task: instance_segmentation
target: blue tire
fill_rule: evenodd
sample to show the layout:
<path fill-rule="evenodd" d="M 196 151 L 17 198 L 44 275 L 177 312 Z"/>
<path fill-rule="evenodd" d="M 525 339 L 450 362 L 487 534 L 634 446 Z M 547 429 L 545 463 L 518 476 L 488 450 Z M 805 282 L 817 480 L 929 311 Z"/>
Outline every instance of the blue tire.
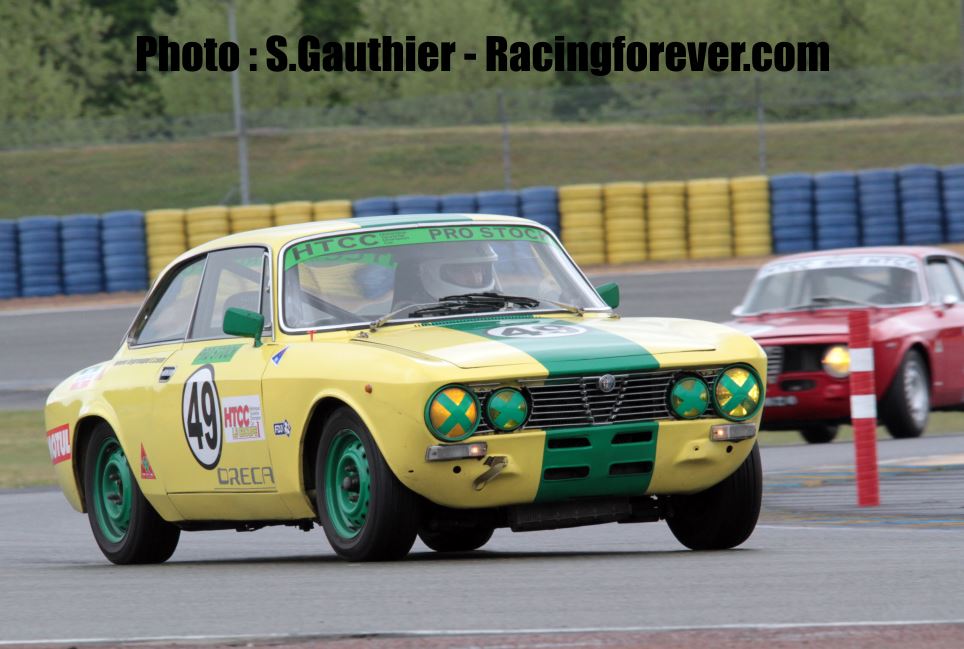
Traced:
<path fill-rule="evenodd" d="M 552 186 L 535 186 L 521 189 L 518 193 L 520 198 L 523 203 L 530 202 L 549 202 L 558 203 L 558 191 L 556 187 Z"/>
<path fill-rule="evenodd" d="M 63 272 L 65 276 L 71 276 L 75 274 L 91 273 L 95 272 L 99 274 L 103 273 L 103 268 L 99 262 L 96 261 L 92 262 L 79 262 L 65 263 L 63 266 Z"/>
<path fill-rule="evenodd" d="M 859 241 L 857 237 L 827 237 L 825 238 L 818 238 L 816 248 L 819 250 L 826 250 L 859 247 Z"/>
<path fill-rule="evenodd" d="M 817 189 L 815 192 L 815 202 L 817 206 L 828 203 L 847 203 L 856 204 L 857 198 L 857 193 L 855 189 L 850 188 L 846 189 L 840 188 L 831 188 L 827 189 Z"/>
<path fill-rule="evenodd" d="M 803 239 L 812 240 L 814 235 L 813 227 L 809 226 L 774 226 L 772 230 L 772 235 L 774 240 L 791 239 Z"/>
<path fill-rule="evenodd" d="M 771 224 L 774 229 L 792 227 L 801 227 L 812 228 L 814 220 L 812 215 L 808 214 L 807 215 L 791 216 L 780 216 L 774 215 L 771 219 Z"/>
<path fill-rule="evenodd" d="M 146 278 L 145 280 L 121 280 L 113 281 L 109 280 L 106 284 L 106 288 L 108 292 L 141 291 L 146 290 L 147 286 Z"/>
<path fill-rule="evenodd" d="M 109 256 L 128 255 L 132 256 L 137 255 L 142 256 L 146 256 L 146 245 L 144 241 L 128 241 L 126 242 L 105 242 L 102 246 L 102 252 L 104 256 Z"/>
<path fill-rule="evenodd" d="M 379 215 L 384 215 L 393 214 L 395 210 L 394 200 L 389 197 L 371 197 L 354 201 L 353 206 L 354 212 L 371 213 Z"/>
<path fill-rule="evenodd" d="M 19 238 L 19 242 L 21 246 L 38 245 L 43 245 L 57 247 L 60 245 L 59 230 L 48 230 L 36 229 L 28 231 L 21 232 Z"/>
<path fill-rule="evenodd" d="M 104 230 L 119 228 L 131 228 L 136 227 L 143 228 L 144 220 L 144 216 L 143 212 L 131 210 L 124 210 L 105 213 L 102 217 L 102 224 Z"/>
<path fill-rule="evenodd" d="M 521 205 L 521 214 L 526 215 L 540 213 L 553 213 L 558 214 L 558 204 L 553 201 L 534 201 L 530 202 L 523 202 Z"/>
<path fill-rule="evenodd" d="M 74 250 L 68 249 L 63 252 L 62 258 L 64 264 L 77 263 L 88 263 L 93 262 L 100 263 L 102 256 L 99 247 L 93 248 Z"/>
<path fill-rule="evenodd" d="M 485 214 L 501 216 L 519 216 L 518 208 L 508 207 L 494 208 L 482 209 L 480 205 L 480 214 Z"/>
<path fill-rule="evenodd" d="M 394 203 L 399 214 L 436 213 L 439 208 L 439 200 L 436 196 L 424 195 L 397 196 Z"/>
<path fill-rule="evenodd" d="M 102 232 L 101 239 L 104 243 L 111 242 L 127 242 L 131 241 L 144 242 L 146 238 L 143 228 L 129 227 L 116 227 L 114 228 L 105 228 Z"/>
<path fill-rule="evenodd" d="M 808 188 L 806 189 L 792 189 L 772 190 L 770 194 L 770 200 L 772 205 L 778 205 L 790 203 L 811 204 L 813 200 L 813 191 Z"/>
<path fill-rule="evenodd" d="M 831 228 L 842 228 L 840 229 L 852 228 L 857 229 L 859 220 L 856 214 L 843 214 L 835 213 L 822 216 L 818 214 L 815 224 L 818 231 L 822 229 Z"/>
<path fill-rule="evenodd" d="M 103 292 L 103 285 L 98 283 L 90 283 L 86 284 L 80 284 L 66 285 L 63 292 L 67 295 L 76 295 L 95 294 Z"/>
<path fill-rule="evenodd" d="M 940 168 L 930 165 L 909 165 L 899 168 L 898 173 L 901 180 L 922 180 L 927 179 L 932 181 L 940 178 Z"/>
<path fill-rule="evenodd" d="M 772 176 L 770 179 L 770 185 L 771 191 L 775 189 L 808 189 L 812 186 L 813 180 L 811 174 L 793 173 Z"/>
<path fill-rule="evenodd" d="M 31 287 L 24 286 L 21 292 L 22 297 L 47 297 L 59 295 L 62 293 L 61 287 L 59 285 L 49 284 L 51 285 L 29 286 Z"/>
<path fill-rule="evenodd" d="M 958 180 L 964 183 L 964 165 L 950 165 L 942 168 L 941 171 L 942 176 L 946 181 L 947 179 Z"/>
<path fill-rule="evenodd" d="M 76 214 L 62 217 L 61 222 L 62 228 L 85 227 L 99 230 L 101 221 L 100 222 L 100 217 L 94 214 Z"/>
<path fill-rule="evenodd" d="M 20 265 L 33 268 L 59 268 L 61 260 L 59 254 L 52 255 L 45 253 L 26 253 L 22 251 L 19 257 Z"/>
<path fill-rule="evenodd" d="M 22 217 L 17 221 L 18 229 L 20 233 L 36 231 L 38 230 L 43 231 L 57 230 L 59 228 L 60 218 L 49 216 Z"/>
<path fill-rule="evenodd" d="M 781 254 L 787 254 L 814 250 L 814 244 L 812 239 L 795 239 L 777 240 L 775 237 L 773 245 L 774 252 Z"/>

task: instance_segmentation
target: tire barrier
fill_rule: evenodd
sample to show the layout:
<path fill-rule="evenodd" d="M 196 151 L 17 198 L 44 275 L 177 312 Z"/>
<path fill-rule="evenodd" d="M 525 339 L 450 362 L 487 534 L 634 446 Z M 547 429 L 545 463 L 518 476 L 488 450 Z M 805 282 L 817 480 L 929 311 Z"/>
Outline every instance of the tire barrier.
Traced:
<path fill-rule="evenodd" d="M 730 189 L 733 229 L 734 254 L 738 257 L 770 255 L 772 250 L 770 215 L 769 183 L 767 177 L 760 175 L 734 178 L 730 180 Z"/>
<path fill-rule="evenodd" d="M 814 175 L 814 215 L 816 248 L 822 250 L 860 246 L 860 229 L 858 211 L 856 174 L 849 172 L 829 172 Z"/>
<path fill-rule="evenodd" d="M 21 295 L 28 297 L 50 296 L 62 293 L 62 260 L 60 242 L 60 219 L 56 217 L 46 216 L 20 218 L 17 224 L 20 280 Z"/>
<path fill-rule="evenodd" d="M 518 192 L 510 191 L 483 191 L 476 193 L 476 197 L 478 208 L 478 213 L 511 216 L 520 216 Z"/>
<path fill-rule="evenodd" d="M 643 182 L 615 182 L 603 185 L 604 224 L 607 263 L 614 264 L 645 262 L 647 256 L 644 187 Z"/>
<path fill-rule="evenodd" d="M 438 196 L 422 195 L 406 195 L 396 197 L 395 201 L 396 213 L 407 215 L 416 214 L 437 213 L 440 207 L 440 202 Z"/>
<path fill-rule="evenodd" d="M 478 212 L 478 206 L 476 198 L 474 194 L 448 194 L 440 197 L 440 212 L 445 213 L 474 213 Z"/>
<path fill-rule="evenodd" d="M 690 258 L 701 259 L 731 257 L 733 253 L 733 230 L 730 205 L 729 182 L 723 178 L 709 179 L 687 181 L 687 239 Z"/>
<path fill-rule="evenodd" d="M 395 209 L 394 199 L 387 197 L 374 197 L 354 201 L 353 206 L 353 217 L 379 216 L 395 214 Z"/>
<path fill-rule="evenodd" d="M 860 226 L 860 241 L 863 246 L 883 246 L 898 245 L 901 239 L 900 232 L 900 218 L 897 173 L 890 169 L 873 169 L 857 172 L 858 207 Z"/>
<path fill-rule="evenodd" d="M 912 165 L 903 167 L 898 170 L 898 181 L 900 197 L 901 226 L 902 244 L 934 244 L 944 241 L 942 219 L 940 171 L 937 167 L 926 165 Z"/>
<path fill-rule="evenodd" d="M 17 222 L 12 220 L 0 220 L 0 299 L 4 299 L 16 297 L 20 295 L 18 240 Z"/>
<path fill-rule="evenodd" d="M 559 187 L 558 193 L 561 237 L 562 243 L 579 265 L 597 265 L 604 264 L 606 260 L 602 184 L 576 184 Z"/>
<path fill-rule="evenodd" d="M 146 290 L 148 282 L 148 269 L 144 217 L 144 212 L 131 210 L 106 213 L 101 218 L 101 245 L 106 290 L 109 292 Z"/>
<path fill-rule="evenodd" d="M 559 197 L 557 188 L 553 186 L 536 186 L 523 189 L 519 191 L 520 216 L 536 221 L 549 228 L 558 236 L 560 232 Z"/>
<path fill-rule="evenodd" d="M 808 174 L 784 174 L 770 177 L 771 228 L 773 243 L 773 252 L 781 254 L 815 250 L 813 183 L 812 177 Z"/>
<path fill-rule="evenodd" d="M 62 247 L 63 292 L 68 295 L 101 293 L 104 289 L 104 269 L 102 263 L 102 249 L 101 218 L 93 214 L 82 214 L 63 217 L 60 224 Z"/>
<path fill-rule="evenodd" d="M 946 241 L 951 242 L 964 242 L 964 165 L 956 165 L 942 168 L 942 193 L 945 221 Z"/>
<path fill-rule="evenodd" d="M 686 208 L 685 198 L 686 192 L 686 183 L 677 181 L 658 181 L 645 184 L 646 204 L 648 255 L 651 260 L 672 260 L 685 259 L 687 255 Z"/>
<path fill-rule="evenodd" d="M 145 229 L 147 244 L 148 272 L 150 281 L 153 282 L 165 267 L 188 248 L 187 235 L 185 229 L 185 211 L 180 209 L 159 209 L 145 212 Z"/>
<path fill-rule="evenodd" d="M 312 204 L 308 201 L 290 201 L 281 203 L 274 204 L 273 209 L 274 225 L 278 226 L 305 223 L 312 221 Z"/>
<path fill-rule="evenodd" d="M 212 240 L 229 234 L 230 226 L 227 206 L 205 206 L 186 210 L 185 217 L 185 224 L 188 249 L 193 248 Z"/>
<path fill-rule="evenodd" d="M 326 200 L 316 202 L 312 204 L 313 221 L 319 221 L 341 219 L 347 219 L 352 217 L 352 205 L 350 200 Z"/>
<path fill-rule="evenodd" d="M 272 227 L 274 225 L 273 206 L 269 204 L 257 204 L 251 205 L 232 206 L 228 208 L 228 215 L 229 229 L 231 233 L 244 232 L 252 230 Z"/>

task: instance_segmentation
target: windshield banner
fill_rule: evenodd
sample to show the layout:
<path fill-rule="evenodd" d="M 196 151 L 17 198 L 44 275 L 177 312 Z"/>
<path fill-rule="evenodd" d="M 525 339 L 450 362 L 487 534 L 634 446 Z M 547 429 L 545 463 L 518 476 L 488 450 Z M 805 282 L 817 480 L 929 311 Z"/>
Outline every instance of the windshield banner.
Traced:
<path fill-rule="evenodd" d="M 842 255 L 838 256 L 822 256 L 786 261 L 779 261 L 765 266 L 759 273 L 759 278 L 777 274 L 821 269 L 855 267 L 890 267 L 901 268 L 913 271 L 917 270 L 917 263 L 914 257 L 903 255 Z"/>
<path fill-rule="evenodd" d="M 300 243 L 290 247 L 285 254 L 285 270 L 305 262 L 329 255 L 351 253 L 367 249 L 401 245 L 467 241 L 511 241 L 518 240 L 546 244 L 552 239 L 542 230 L 526 226 L 489 225 L 460 225 L 456 226 L 422 227 L 377 231 L 372 232 L 361 230 L 355 233 L 337 236 L 320 238 Z"/>

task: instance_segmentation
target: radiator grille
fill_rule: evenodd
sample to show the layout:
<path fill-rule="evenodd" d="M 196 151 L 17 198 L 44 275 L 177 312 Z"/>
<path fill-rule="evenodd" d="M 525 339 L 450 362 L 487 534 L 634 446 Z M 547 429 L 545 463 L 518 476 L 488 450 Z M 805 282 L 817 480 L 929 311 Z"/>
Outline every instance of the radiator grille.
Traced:
<path fill-rule="evenodd" d="M 670 382 L 682 369 L 636 372 L 613 374 L 615 385 L 609 393 L 601 390 L 598 384 L 601 374 L 587 376 L 557 377 L 546 379 L 522 379 L 517 381 L 528 393 L 531 400 L 531 414 L 525 428 L 551 429 L 673 419 L 666 402 Z M 490 392 L 501 385 L 497 382 L 471 385 L 483 404 Z M 719 368 L 686 371 L 699 373 L 711 387 Z M 491 433 L 492 429 L 483 418 L 478 433 Z M 715 416 L 709 409 L 705 417 Z"/>

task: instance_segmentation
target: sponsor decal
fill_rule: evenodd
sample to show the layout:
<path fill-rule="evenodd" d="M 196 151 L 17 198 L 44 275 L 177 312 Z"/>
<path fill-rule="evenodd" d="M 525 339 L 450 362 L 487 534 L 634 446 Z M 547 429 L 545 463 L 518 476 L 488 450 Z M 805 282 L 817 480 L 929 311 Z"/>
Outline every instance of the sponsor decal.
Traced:
<path fill-rule="evenodd" d="M 194 372 L 185 383 L 182 398 L 182 422 L 188 446 L 198 463 L 206 469 L 212 469 L 217 466 L 221 456 L 222 444 L 221 406 L 216 384 L 213 365 L 205 365 Z"/>
<path fill-rule="evenodd" d="M 142 443 L 140 448 L 141 462 L 141 478 L 147 480 L 153 480 L 157 478 L 152 468 L 144 447 Z"/>
<path fill-rule="evenodd" d="M 286 420 L 273 424 L 274 436 L 281 436 L 290 437 L 292 431 L 290 423 Z"/>
<path fill-rule="evenodd" d="M 53 464 L 55 465 L 67 460 L 71 460 L 71 450 L 69 428 L 69 424 L 64 424 L 46 432 L 49 453 Z"/>
<path fill-rule="evenodd" d="M 74 380 L 69 387 L 72 390 L 86 389 L 96 383 L 104 374 L 109 364 L 105 362 L 83 369 L 75 375 Z"/>
<path fill-rule="evenodd" d="M 166 359 L 166 357 L 151 357 L 147 358 L 134 358 L 122 359 L 114 362 L 114 366 L 136 365 L 157 364 L 163 363 Z"/>
<path fill-rule="evenodd" d="M 286 347 L 282 348 L 281 350 L 271 357 L 271 361 L 275 366 L 279 365 L 284 355 L 288 349 L 287 345 Z"/>
<path fill-rule="evenodd" d="M 244 344 L 235 344 L 233 345 L 224 345 L 208 347 L 201 350 L 193 360 L 192 365 L 199 365 L 230 362 L 235 354 Z"/>
<path fill-rule="evenodd" d="M 586 333 L 587 329 L 578 326 L 563 324 L 519 324 L 505 326 L 489 329 L 486 333 L 491 336 L 509 338 L 531 338 L 540 337 L 545 338 L 569 336 Z"/>
<path fill-rule="evenodd" d="M 217 471 L 219 489 L 242 488 L 259 488 L 274 487 L 275 483 L 272 467 L 268 466 L 254 466 L 250 467 L 220 467 Z"/>
<path fill-rule="evenodd" d="M 821 256 L 795 260 L 776 262 L 763 267 L 759 273 L 760 278 L 775 274 L 831 268 L 858 267 L 887 267 L 902 268 L 913 271 L 917 271 L 918 265 L 916 259 L 906 255 L 838 255 L 836 256 Z"/>
<path fill-rule="evenodd" d="M 264 439 L 264 435 L 260 397 L 256 395 L 249 396 L 227 397 L 223 399 L 223 421 L 225 441 L 229 443 L 238 442 L 258 441 Z"/>

